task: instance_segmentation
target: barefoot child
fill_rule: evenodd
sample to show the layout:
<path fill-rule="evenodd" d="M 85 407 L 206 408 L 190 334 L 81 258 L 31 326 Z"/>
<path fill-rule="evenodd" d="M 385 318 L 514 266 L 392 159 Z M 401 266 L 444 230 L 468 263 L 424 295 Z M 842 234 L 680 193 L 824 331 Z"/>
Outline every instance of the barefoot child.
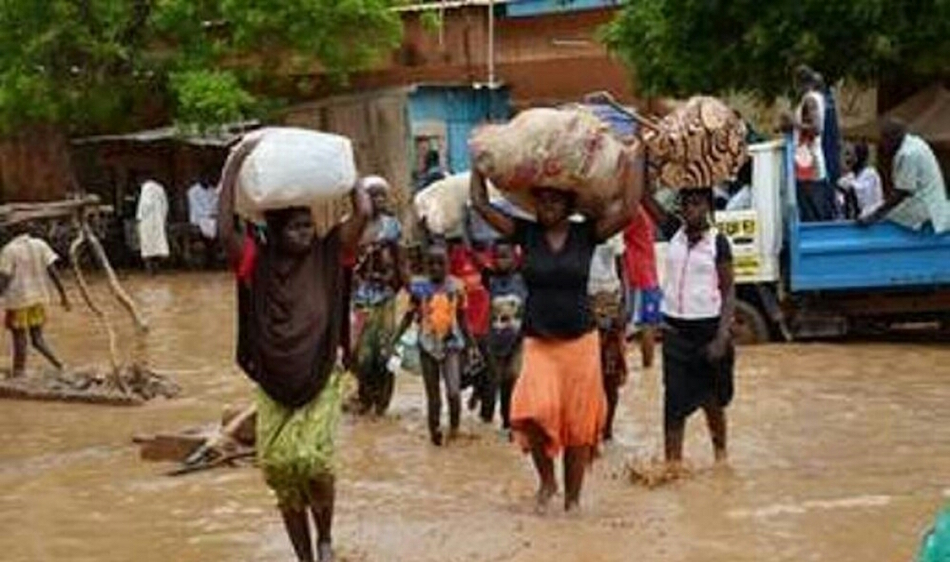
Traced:
<path fill-rule="evenodd" d="M 437 446 L 442 446 L 440 380 L 444 381 L 450 421 L 450 440 L 456 436 L 460 425 L 461 407 L 460 387 L 461 383 L 460 358 L 468 339 L 465 329 L 465 289 L 458 280 L 448 275 L 447 251 L 442 244 L 434 244 L 427 249 L 427 277 L 415 280 L 410 287 L 411 309 L 406 312 L 394 339 L 394 345 L 414 320 L 419 323 L 419 349 L 427 402 L 428 426 L 432 443 Z"/>
<path fill-rule="evenodd" d="M 717 231 L 710 221 L 712 209 L 712 192 L 708 189 L 685 189 L 680 191 L 681 220 L 669 215 L 648 195 L 643 203 L 670 238 L 665 263 L 663 310 L 664 326 L 663 353 L 665 455 L 671 468 L 677 469 L 682 461 L 684 431 L 687 418 L 699 408 L 706 414 L 716 461 L 725 461 L 727 456 L 725 409 L 733 397 L 734 350 L 730 332 L 735 303 L 732 251 L 728 239 Z"/>
<path fill-rule="evenodd" d="M 596 247 L 592 258 L 588 288 L 591 310 L 594 316 L 600 339 L 600 357 L 604 389 L 607 400 L 607 415 L 603 432 L 603 441 L 613 440 L 613 428 L 615 415 L 619 400 L 619 390 L 627 380 L 627 366 L 625 356 L 624 294 L 626 293 L 623 266 L 624 245 L 622 232 Z"/>
<path fill-rule="evenodd" d="M 314 561 L 310 519 L 312 513 L 317 535 L 317 555 L 320 562 L 332 561 L 331 532 L 335 494 L 335 480 L 333 466 L 334 432 L 341 413 L 342 391 L 338 356 L 340 349 L 342 321 L 346 308 L 341 257 L 343 252 L 355 250 L 371 212 L 369 198 L 361 186 L 355 186 L 351 196 L 353 211 L 349 219 L 322 236 L 317 235 L 309 208 L 287 208 L 266 213 L 266 235 L 245 237 L 243 246 L 234 231 L 234 186 L 238 169 L 257 141 L 252 137 L 239 143 L 225 165 L 222 181 L 220 236 L 229 249 L 234 263 L 240 263 L 238 285 L 238 360 L 245 373 L 257 383 L 257 459 L 267 483 L 276 494 L 283 521 L 299 561 Z"/>
<path fill-rule="evenodd" d="M 521 354 L 523 338 L 522 328 L 525 302 L 527 298 L 527 289 L 524 281 L 517 269 L 514 246 L 509 241 L 498 241 L 494 251 L 494 263 L 492 267 L 484 266 L 483 274 L 490 296 L 490 329 L 487 342 L 488 382 L 485 395 L 482 399 L 482 410 L 490 422 L 494 414 L 496 395 L 500 395 L 500 406 L 503 430 L 510 430 L 510 408 L 512 392 L 521 366 Z"/>
<path fill-rule="evenodd" d="M 14 346 L 13 365 L 13 377 L 23 376 L 25 372 L 29 338 L 34 348 L 50 362 L 56 369 L 61 370 L 63 366 L 44 340 L 43 327 L 45 320 L 45 307 L 50 301 L 50 280 L 58 293 L 63 307 L 68 311 L 69 303 L 62 284 L 54 265 L 59 258 L 45 241 L 29 234 L 24 227 L 20 226 L 18 235 L 0 251 L 0 295 L 3 299 L 6 310 L 5 326 L 12 333 Z"/>

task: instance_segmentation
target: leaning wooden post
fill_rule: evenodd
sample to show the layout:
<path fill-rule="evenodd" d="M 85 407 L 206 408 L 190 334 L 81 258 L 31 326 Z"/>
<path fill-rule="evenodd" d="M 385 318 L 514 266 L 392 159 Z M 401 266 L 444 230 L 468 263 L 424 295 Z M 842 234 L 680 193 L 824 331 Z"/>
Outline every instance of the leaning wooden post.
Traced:
<path fill-rule="evenodd" d="M 79 223 L 82 219 L 76 219 L 76 225 L 79 231 L 76 237 L 71 244 L 69 253 L 73 271 L 82 297 L 87 306 L 106 331 L 108 336 L 111 367 L 110 379 L 116 387 L 125 391 L 125 386 L 121 380 L 120 363 L 117 346 L 117 336 L 107 316 L 101 308 L 97 305 L 93 299 L 84 275 L 81 269 L 79 251 L 85 239 L 85 231 Z"/>

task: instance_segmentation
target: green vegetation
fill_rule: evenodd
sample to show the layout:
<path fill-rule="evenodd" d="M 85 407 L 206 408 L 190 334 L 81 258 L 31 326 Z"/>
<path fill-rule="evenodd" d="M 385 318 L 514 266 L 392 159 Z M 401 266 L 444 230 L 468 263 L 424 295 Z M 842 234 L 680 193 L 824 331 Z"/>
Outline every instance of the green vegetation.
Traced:
<path fill-rule="evenodd" d="M 246 117 L 274 102 L 249 92 L 256 86 L 319 68 L 339 81 L 398 44 L 401 36 L 401 21 L 390 9 L 393 0 L 6 0 L 0 4 L 0 134 L 11 134 L 28 127 L 51 125 L 72 134 L 125 128 L 146 112 L 168 111 L 177 122 L 203 126 Z"/>
<path fill-rule="evenodd" d="M 639 90 L 648 95 L 684 95 L 697 92 L 749 91 L 766 100 L 787 92 L 791 68 L 804 62 L 820 70 L 831 83 L 843 78 L 866 84 L 886 80 L 918 80 L 950 76 L 950 0 L 769 0 L 638 0 L 627 2 L 615 21 L 604 30 L 604 42 L 634 70 Z"/>

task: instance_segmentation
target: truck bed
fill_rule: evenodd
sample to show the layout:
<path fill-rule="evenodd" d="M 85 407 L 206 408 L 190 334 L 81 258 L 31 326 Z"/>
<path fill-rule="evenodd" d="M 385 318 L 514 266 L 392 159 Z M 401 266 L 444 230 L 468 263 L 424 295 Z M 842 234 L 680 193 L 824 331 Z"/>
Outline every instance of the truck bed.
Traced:
<path fill-rule="evenodd" d="M 920 231 L 913 231 L 885 221 L 868 227 L 861 227 L 852 222 L 802 223 L 793 219 L 789 234 L 789 245 L 791 265 L 790 285 L 793 292 L 829 290 L 882 289 L 930 289 L 940 285 L 950 286 L 950 233 L 936 235 L 928 224 Z"/>

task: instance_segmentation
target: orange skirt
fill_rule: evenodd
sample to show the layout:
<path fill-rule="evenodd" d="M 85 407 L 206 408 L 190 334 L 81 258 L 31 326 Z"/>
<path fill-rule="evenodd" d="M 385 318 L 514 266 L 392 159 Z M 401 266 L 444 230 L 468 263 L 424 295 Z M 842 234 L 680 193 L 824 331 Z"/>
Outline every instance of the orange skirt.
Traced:
<path fill-rule="evenodd" d="M 518 444 L 527 451 L 530 444 L 525 430 L 532 425 L 539 427 L 547 437 L 545 451 L 553 459 L 566 447 L 597 446 L 605 423 L 607 407 L 601 372 L 599 335 L 596 330 L 572 340 L 546 340 L 528 337 L 524 340 L 522 369 L 513 394 L 511 406 L 511 422 Z"/>

